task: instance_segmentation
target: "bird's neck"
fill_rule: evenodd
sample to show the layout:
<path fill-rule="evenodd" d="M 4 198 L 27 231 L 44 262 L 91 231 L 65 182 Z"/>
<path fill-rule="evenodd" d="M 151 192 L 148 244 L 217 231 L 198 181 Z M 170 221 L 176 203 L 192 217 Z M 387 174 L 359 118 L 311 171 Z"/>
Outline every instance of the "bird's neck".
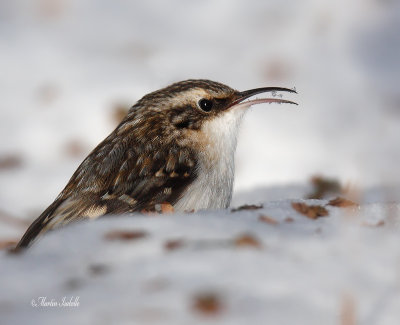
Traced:
<path fill-rule="evenodd" d="M 198 162 L 197 179 L 184 191 L 182 198 L 175 204 L 175 209 L 179 211 L 205 209 L 212 209 L 227 208 L 231 202 L 234 179 L 235 164 L 234 159 L 237 142 L 237 137 L 244 111 L 238 111 L 232 110 L 204 123 L 198 135 L 199 147 L 195 148 L 198 153 Z"/>

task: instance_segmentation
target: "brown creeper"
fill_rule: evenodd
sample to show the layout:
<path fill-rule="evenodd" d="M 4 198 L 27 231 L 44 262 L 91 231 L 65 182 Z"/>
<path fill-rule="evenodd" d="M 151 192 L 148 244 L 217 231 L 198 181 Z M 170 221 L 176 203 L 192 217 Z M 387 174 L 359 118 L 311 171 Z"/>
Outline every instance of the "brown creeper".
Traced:
<path fill-rule="evenodd" d="M 146 95 L 133 106 L 123 120 L 112 133 L 91 152 L 74 173 L 66 186 L 51 205 L 32 223 L 18 244 L 16 248 L 26 247 L 38 236 L 51 229 L 60 227 L 74 221 L 87 218 L 94 219 L 107 214 L 118 214 L 144 210 L 152 211 L 158 203 L 168 202 L 178 211 L 227 208 L 231 200 L 234 176 L 234 155 L 236 147 L 238 129 L 244 112 L 252 105 L 262 103 L 296 103 L 278 98 L 265 98 L 246 101 L 244 100 L 258 93 L 281 91 L 296 92 L 290 89 L 275 87 L 259 88 L 240 92 L 220 83 L 207 80 L 188 80 L 173 84 L 165 88 Z"/>

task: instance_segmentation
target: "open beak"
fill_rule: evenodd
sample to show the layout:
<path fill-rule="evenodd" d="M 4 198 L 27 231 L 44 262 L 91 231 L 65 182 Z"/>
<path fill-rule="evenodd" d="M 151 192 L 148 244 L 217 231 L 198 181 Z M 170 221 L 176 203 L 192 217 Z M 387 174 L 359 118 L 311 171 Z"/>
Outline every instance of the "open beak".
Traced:
<path fill-rule="evenodd" d="M 283 91 L 284 92 L 298 93 L 295 90 L 286 88 L 276 87 L 262 87 L 264 88 L 259 88 L 248 90 L 242 92 L 238 92 L 235 98 L 229 107 L 236 106 L 236 107 L 240 106 L 247 107 L 257 104 L 268 103 L 284 103 L 298 105 L 298 104 L 292 101 L 287 100 L 279 98 L 259 98 L 247 101 L 244 101 L 248 98 L 261 93 L 270 92 L 274 93 Z"/>

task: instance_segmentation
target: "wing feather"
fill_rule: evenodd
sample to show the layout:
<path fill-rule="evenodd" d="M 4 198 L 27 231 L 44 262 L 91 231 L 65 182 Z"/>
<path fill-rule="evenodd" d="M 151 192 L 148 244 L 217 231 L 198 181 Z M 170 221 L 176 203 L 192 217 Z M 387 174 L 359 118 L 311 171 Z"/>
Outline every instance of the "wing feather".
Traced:
<path fill-rule="evenodd" d="M 18 244 L 17 248 L 27 247 L 39 235 L 51 229 L 57 228 L 77 220 L 88 218 L 95 218 L 109 214 L 119 214 L 145 210 L 153 211 L 158 203 L 167 202 L 173 205 L 179 200 L 187 186 L 191 184 L 197 176 L 194 153 L 190 149 L 173 146 L 163 147 L 170 149 L 164 150 L 160 147 L 148 146 L 140 147 L 140 143 L 133 141 L 129 142 L 121 138 L 116 141 L 115 137 L 109 136 L 83 161 L 71 178 L 67 185 L 58 197 L 30 226 Z"/>

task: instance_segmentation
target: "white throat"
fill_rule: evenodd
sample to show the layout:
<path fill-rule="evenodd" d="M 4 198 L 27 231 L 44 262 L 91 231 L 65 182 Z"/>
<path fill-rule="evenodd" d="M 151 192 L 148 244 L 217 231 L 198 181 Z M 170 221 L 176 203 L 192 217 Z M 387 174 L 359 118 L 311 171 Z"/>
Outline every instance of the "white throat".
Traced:
<path fill-rule="evenodd" d="M 199 164 L 197 173 L 198 175 L 197 179 L 186 189 L 181 198 L 174 206 L 176 211 L 186 211 L 204 209 L 213 209 L 228 208 L 231 201 L 234 179 L 235 166 L 234 157 L 236 149 L 238 132 L 246 107 L 232 108 L 215 118 L 204 123 L 199 133 L 200 140 L 201 144 L 199 150 Z"/>

